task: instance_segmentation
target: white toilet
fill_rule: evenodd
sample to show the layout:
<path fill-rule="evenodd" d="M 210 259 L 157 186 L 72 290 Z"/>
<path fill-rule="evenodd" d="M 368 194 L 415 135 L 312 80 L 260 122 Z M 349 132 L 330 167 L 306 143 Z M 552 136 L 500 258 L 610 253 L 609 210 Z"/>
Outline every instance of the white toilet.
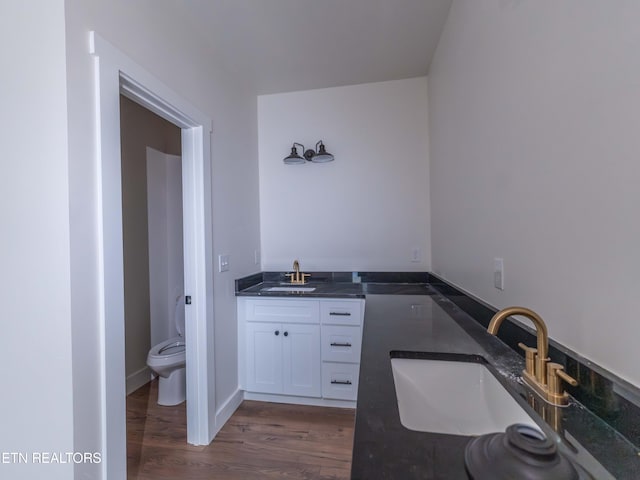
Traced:
<path fill-rule="evenodd" d="M 183 296 L 178 296 L 174 313 L 175 325 L 178 335 L 152 347 L 148 354 L 147 365 L 159 376 L 158 399 L 157 404 L 165 406 L 177 405 L 186 400 L 186 364 L 184 334 L 185 316 L 183 301 Z"/>

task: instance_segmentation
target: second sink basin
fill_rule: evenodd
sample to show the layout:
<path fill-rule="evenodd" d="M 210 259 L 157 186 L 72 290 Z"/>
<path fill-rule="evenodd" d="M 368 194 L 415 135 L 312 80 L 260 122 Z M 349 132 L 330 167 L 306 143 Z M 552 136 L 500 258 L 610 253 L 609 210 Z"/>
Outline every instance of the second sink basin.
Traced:
<path fill-rule="evenodd" d="M 391 362 L 401 423 L 407 428 L 411 430 L 460 435 L 482 435 L 488 433 L 504 431 L 507 426 L 516 423 L 526 424 L 540 431 L 536 423 L 509 392 L 503 386 L 479 357 L 472 356 L 479 361 L 455 361 L 431 359 L 392 358 Z"/>
<path fill-rule="evenodd" d="M 312 292 L 317 288 L 315 287 L 307 287 L 287 286 L 283 286 L 279 287 L 271 287 L 264 289 L 265 291 L 274 292 Z"/>

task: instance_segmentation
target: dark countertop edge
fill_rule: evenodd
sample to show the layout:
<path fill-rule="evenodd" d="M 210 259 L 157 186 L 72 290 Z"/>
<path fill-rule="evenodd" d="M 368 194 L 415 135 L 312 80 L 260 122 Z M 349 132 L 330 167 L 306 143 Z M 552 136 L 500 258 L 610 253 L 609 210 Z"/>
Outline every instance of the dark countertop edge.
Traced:
<path fill-rule="evenodd" d="M 303 288 L 310 287 L 317 288 L 312 292 L 276 292 L 265 291 L 270 287 L 276 287 L 280 286 L 295 287 L 296 285 L 290 283 L 284 272 L 260 272 L 235 280 L 236 289 L 235 293 L 236 297 L 248 296 L 301 298 L 364 298 L 369 293 L 382 294 L 422 294 L 431 289 L 428 282 L 430 274 L 423 272 L 311 272 L 312 277 L 307 283 L 298 285 Z M 353 281 L 355 276 L 357 281 Z"/>
<path fill-rule="evenodd" d="M 372 283 L 397 284 L 399 283 L 408 284 L 425 284 L 430 283 L 431 274 L 427 272 L 304 272 L 312 274 L 307 283 L 315 284 L 330 283 L 345 283 L 349 284 Z M 261 283 L 275 283 L 280 282 L 284 284 L 290 284 L 289 278 L 285 276 L 286 272 L 261 271 L 235 280 L 235 287 L 236 293 L 240 293 L 247 289 L 255 286 Z"/>
<path fill-rule="evenodd" d="M 259 292 L 244 291 L 242 292 L 237 292 L 235 297 L 247 297 L 286 298 L 335 298 L 354 299 L 358 298 L 363 299 L 367 296 L 363 293 L 355 294 L 356 293 L 347 294 L 349 293 L 329 292 L 299 292 L 301 293 L 293 292 Z"/>

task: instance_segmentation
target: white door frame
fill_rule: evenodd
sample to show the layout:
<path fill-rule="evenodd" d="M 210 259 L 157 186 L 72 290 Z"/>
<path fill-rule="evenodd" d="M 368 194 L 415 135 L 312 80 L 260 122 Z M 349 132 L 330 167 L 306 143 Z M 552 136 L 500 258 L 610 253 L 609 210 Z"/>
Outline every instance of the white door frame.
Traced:
<path fill-rule="evenodd" d="M 213 358 L 213 286 L 210 135 L 212 123 L 210 119 L 121 52 L 92 31 L 90 37 L 90 53 L 94 56 L 96 105 L 96 140 L 100 274 L 100 332 L 101 354 L 103 479 L 126 479 L 126 402 L 124 336 L 124 295 L 122 229 L 120 126 L 120 93 L 178 126 L 182 129 L 185 295 L 191 296 L 192 302 L 185 310 L 186 321 L 187 403 L 187 442 L 196 445 L 209 444 L 215 431 L 215 405 L 209 405 L 209 399 L 214 397 L 213 365 L 209 368 L 207 358 Z"/>

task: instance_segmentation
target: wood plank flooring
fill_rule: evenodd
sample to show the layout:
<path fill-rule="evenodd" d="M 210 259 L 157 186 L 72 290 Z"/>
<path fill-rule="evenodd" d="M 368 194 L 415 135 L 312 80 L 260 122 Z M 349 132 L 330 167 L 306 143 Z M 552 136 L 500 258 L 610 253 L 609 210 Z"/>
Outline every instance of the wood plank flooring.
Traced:
<path fill-rule="evenodd" d="M 194 446 L 186 444 L 186 403 L 172 408 L 157 406 L 157 380 L 146 385 L 127 397 L 127 451 L 129 480 L 172 479 L 196 480 L 203 479 L 245 480 L 260 479 L 292 479 L 325 480 L 349 479 L 355 415 L 355 410 L 244 401 L 209 446 Z"/>

